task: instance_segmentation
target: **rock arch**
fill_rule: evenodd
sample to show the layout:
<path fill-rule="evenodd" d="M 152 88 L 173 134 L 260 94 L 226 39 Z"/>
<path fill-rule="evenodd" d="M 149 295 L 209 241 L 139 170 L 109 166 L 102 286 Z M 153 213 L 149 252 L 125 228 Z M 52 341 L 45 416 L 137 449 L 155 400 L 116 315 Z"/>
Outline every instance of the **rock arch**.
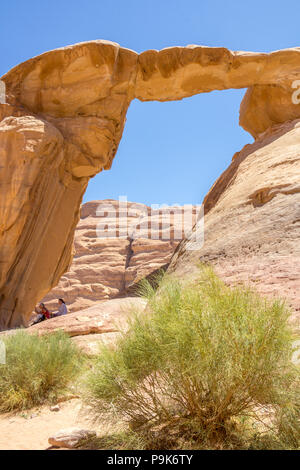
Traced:
<path fill-rule="evenodd" d="M 74 231 L 79 218 L 81 200 L 90 178 L 104 169 L 110 168 L 123 132 L 128 106 L 134 98 L 144 101 L 155 100 L 164 101 L 181 99 L 200 93 L 231 88 L 248 88 L 240 109 L 240 124 L 256 138 L 271 126 L 300 117 L 300 107 L 292 103 L 292 84 L 300 73 L 300 47 L 269 53 L 233 52 L 225 48 L 213 48 L 200 46 L 174 47 L 159 51 L 149 50 L 139 54 L 112 42 L 99 40 L 74 45 L 44 53 L 17 66 L 1 78 L 6 86 L 6 104 L 0 104 L 0 182 L 1 190 L 0 213 L 0 330 L 22 324 L 29 316 L 36 301 L 53 288 L 71 263 Z"/>

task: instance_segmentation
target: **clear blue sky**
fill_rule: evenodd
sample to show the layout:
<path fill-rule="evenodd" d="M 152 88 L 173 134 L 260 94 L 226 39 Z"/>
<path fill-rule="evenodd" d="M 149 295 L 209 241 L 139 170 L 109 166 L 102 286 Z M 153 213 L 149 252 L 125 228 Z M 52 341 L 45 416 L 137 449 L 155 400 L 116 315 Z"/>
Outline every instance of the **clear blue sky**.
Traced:
<path fill-rule="evenodd" d="M 300 13 L 300 0 L 184 0 L 58 0 L 6 0 L 1 2 L 0 54 L 0 76 L 19 63 L 45 51 L 70 44 L 95 39 L 108 39 L 139 52 L 150 48 L 159 49 L 169 46 L 195 44 L 214 46 L 224 46 L 234 50 L 270 51 L 299 45 Z M 178 102 L 160 103 L 156 102 L 142 103 L 136 100 L 130 105 L 123 138 L 111 170 L 101 173 L 91 180 L 84 201 L 116 197 L 127 194 L 128 200 L 150 204 L 200 203 L 214 181 L 228 165 L 234 153 L 254 139 L 238 126 L 238 109 L 245 90 L 230 90 L 199 95 Z"/>

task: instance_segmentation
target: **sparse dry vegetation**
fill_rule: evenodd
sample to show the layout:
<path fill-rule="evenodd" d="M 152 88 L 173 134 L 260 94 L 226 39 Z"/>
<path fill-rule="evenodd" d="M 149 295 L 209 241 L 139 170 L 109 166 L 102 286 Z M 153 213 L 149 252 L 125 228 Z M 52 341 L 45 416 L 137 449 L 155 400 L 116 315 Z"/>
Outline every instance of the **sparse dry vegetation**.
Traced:
<path fill-rule="evenodd" d="M 50 401 L 55 399 L 59 393 L 64 392 L 70 381 L 76 376 L 80 369 L 81 359 L 81 355 L 78 349 L 74 345 L 69 337 L 62 332 L 53 333 L 53 334 L 41 337 L 29 334 L 21 330 L 16 333 L 3 338 L 6 346 L 6 365 L 0 365 L 0 412 L 24 409 Z"/>
<path fill-rule="evenodd" d="M 293 350 L 293 335 L 288 323 L 288 310 L 280 300 L 268 301 L 245 287 L 227 288 L 209 267 L 201 267 L 198 280 L 191 282 L 181 282 L 168 276 L 164 278 L 156 292 L 147 281 L 141 287 L 142 295 L 148 298 L 149 304 L 144 314 L 133 314 L 129 330 L 120 340 L 115 351 L 104 345 L 88 378 L 88 400 L 98 417 L 114 417 L 118 420 L 125 419 L 135 434 L 143 438 L 145 448 L 244 448 L 249 449 L 271 448 L 298 449 L 300 439 L 299 420 L 300 403 L 299 394 L 299 370 L 291 361 Z"/>

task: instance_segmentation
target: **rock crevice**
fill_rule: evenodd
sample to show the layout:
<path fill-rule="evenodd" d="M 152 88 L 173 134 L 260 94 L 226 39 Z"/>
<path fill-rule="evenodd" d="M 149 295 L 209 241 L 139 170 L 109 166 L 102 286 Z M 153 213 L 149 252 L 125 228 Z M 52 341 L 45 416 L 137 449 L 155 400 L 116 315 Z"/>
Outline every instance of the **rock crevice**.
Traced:
<path fill-rule="evenodd" d="M 70 312 L 81 310 L 92 306 L 101 300 L 121 297 L 134 292 L 137 285 L 141 279 L 147 277 L 161 269 L 166 269 L 176 247 L 182 238 L 181 234 L 183 218 L 183 207 L 171 208 L 163 208 L 154 210 L 143 204 L 127 203 L 128 209 L 120 208 L 119 201 L 113 200 L 88 202 L 81 207 L 81 216 L 75 232 L 75 253 L 72 264 L 67 272 L 61 278 L 59 284 L 46 295 L 43 300 L 51 310 L 55 310 L 58 298 L 63 297 L 67 303 Z M 196 206 L 190 208 L 196 222 Z M 171 223 L 169 232 L 164 229 L 166 222 Z M 125 231 L 129 231 L 127 237 Z M 172 217 L 171 211 L 175 212 Z"/>

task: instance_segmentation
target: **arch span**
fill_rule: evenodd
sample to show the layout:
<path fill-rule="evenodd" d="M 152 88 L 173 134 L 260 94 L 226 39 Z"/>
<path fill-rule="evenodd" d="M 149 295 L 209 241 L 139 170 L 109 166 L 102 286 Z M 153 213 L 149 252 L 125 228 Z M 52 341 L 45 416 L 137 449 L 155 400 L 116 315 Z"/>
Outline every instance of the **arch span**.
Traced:
<path fill-rule="evenodd" d="M 0 179 L 1 191 L 0 214 L 0 328 L 8 328 L 25 323 L 36 301 L 53 288 L 71 263 L 74 231 L 78 221 L 81 201 L 90 177 L 105 169 L 109 169 L 121 139 L 128 107 L 132 99 L 165 101 L 182 99 L 200 93 L 231 88 L 248 88 L 240 110 L 240 124 L 256 138 L 270 126 L 300 117 L 300 108 L 292 103 L 292 84 L 300 72 L 300 47 L 270 53 L 232 52 L 225 48 L 213 48 L 193 45 L 146 51 L 140 54 L 111 42 L 99 40 L 75 45 L 44 53 L 17 66 L 1 78 L 6 87 L 6 104 L 0 104 Z"/>

